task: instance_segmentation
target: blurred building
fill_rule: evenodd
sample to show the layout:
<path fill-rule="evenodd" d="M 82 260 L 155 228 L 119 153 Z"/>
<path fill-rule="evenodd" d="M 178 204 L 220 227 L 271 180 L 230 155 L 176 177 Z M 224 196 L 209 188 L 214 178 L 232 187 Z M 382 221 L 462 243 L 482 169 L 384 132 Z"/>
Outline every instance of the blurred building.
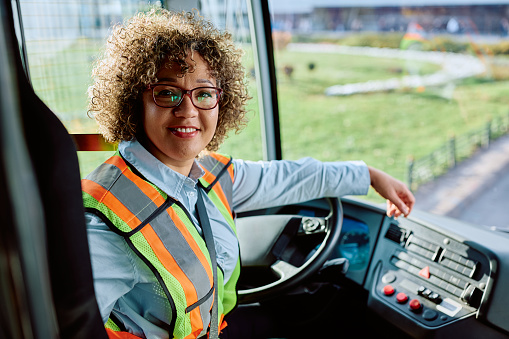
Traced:
<path fill-rule="evenodd" d="M 399 31 L 406 31 L 409 24 L 415 22 L 422 26 L 425 31 L 433 33 L 493 35 L 507 35 L 509 24 L 509 2 L 497 0 L 490 1 L 428 0 L 410 0 L 406 1 L 394 0 L 381 1 L 377 0 L 315 0 L 311 1 L 275 0 L 271 2 L 274 28 L 299 33 L 326 31 L 331 32 L 366 31 L 384 32 Z"/>

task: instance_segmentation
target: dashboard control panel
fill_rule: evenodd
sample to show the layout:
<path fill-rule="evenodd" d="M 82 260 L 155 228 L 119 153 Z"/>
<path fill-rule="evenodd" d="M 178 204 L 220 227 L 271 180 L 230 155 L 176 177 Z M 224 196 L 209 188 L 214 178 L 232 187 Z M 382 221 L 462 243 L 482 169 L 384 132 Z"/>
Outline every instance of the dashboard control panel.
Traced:
<path fill-rule="evenodd" d="M 382 240 L 384 243 L 382 256 L 379 255 L 379 269 L 375 275 L 374 292 L 382 302 L 403 314 L 428 327 L 438 327 L 455 320 L 476 313 L 482 306 L 483 302 L 487 297 L 487 285 L 492 282 L 492 275 L 489 258 L 468 244 L 459 241 L 418 224 L 408 223 L 402 226 L 393 223 L 388 227 Z"/>

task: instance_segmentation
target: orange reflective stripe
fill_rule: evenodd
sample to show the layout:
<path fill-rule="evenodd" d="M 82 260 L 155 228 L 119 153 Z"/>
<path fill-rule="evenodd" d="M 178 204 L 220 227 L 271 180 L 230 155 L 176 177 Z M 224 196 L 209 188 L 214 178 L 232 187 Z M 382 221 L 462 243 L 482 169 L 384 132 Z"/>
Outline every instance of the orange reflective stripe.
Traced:
<path fill-rule="evenodd" d="M 219 182 L 215 182 L 217 183 L 213 186 L 212 190 L 217 194 L 221 201 L 227 209 L 230 215 L 232 215 L 230 205 Z M 203 178 L 206 182 L 210 184 L 214 181 L 216 177 L 210 172 L 205 168 L 202 165 L 203 171 L 204 169 L 205 174 Z"/>
<path fill-rule="evenodd" d="M 224 204 L 230 216 L 233 218 L 232 212 L 228 201 L 225 195 L 220 183 L 218 182 L 217 182 L 212 189 L 218 196 L 223 204 Z"/>
<path fill-rule="evenodd" d="M 213 283 L 213 277 L 211 268 L 210 263 L 207 259 L 204 253 L 203 253 L 191 234 L 181 219 L 177 215 L 173 208 L 169 208 L 167 211 L 175 225 L 180 231 L 188 243 L 190 247 L 196 255 L 205 269 L 209 277 L 211 288 Z"/>
<path fill-rule="evenodd" d="M 216 177 L 203 166 L 201 166 L 205 173 L 203 177 L 204 180 L 209 184 L 210 184 L 214 181 Z"/>
<path fill-rule="evenodd" d="M 108 335 L 109 339 L 138 339 L 142 337 L 138 337 L 128 332 L 117 332 L 112 330 L 108 328 L 106 328 L 106 331 Z"/>
<path fill-rule="evenodd" d="M 224 321 L 224 314 L 222 314 L 220 315 L 219 324 L 219 332 L 220 334 L 222 330 L 226 328 L 228 324 L 226 323 L 228 322 Z M 184 338 L 185 339 L 196 339 L 201 332 L 201 331 L 197 332 L 193 332 Z M 208 333 L 207 336 L 208 338 Z"/>
<path fill-rule="evenodd" d="M 129 169 L 127 165 L 120 156 L 113 156 L 104 162 L 113 165 L 120 169 L 125 176 L 140 188 L 143 193 L 158 206 L 162 205 L 164 203 L 164 199 L 158 191 L 152 186 L 144 180 L 135 174 Z"/>
<path fill-rule="evenodd" d="M 105 161 L 104 163 L 115 165 L 117 167 L 122 171 L 129 167 L 127 165 L 120 156 L 116 155 L 114 155 Z"/>
<path fill-rule="evenodd" d="M 197 329 L 196 331 L 192 331 L 188 336 L 184 337 L 184 339 L 194 339 L 198 338 L 198 337 L 202 331 L 202 329 Z"/>
<path fill-rule="evenodd" d="M 105 189 L 100 185 L 92 181 L 87 179 L 82 179 L 82 190 L 90 195 L 113 211 L 132 229 L 136 228 L 141 222 L 138 218 L 127 209 L 115 196 Z"/>
<path fill-rule="evenodd" d="M 189 306 L 197 302 L 198 300 L 197 292 L 194 286 L 187 276 L 182 270 L 171 254 L 168 251 L 152 227 L 145 227 L 141 231 L 143 235 L 149 243 L 154 253 L 165 268 L 169 272 L 178 280 L 186 296 L 187 306 Z M 192 329 L 195 328 L 194 324 L 201 324 L 201 328 L 203 328 L 199 307 L 198 307 L 191 311 L 190 313 Z M 200 328 L 200 325 L 196 326 Z M 150 226 L 150 224 L 146 225 Z"/>
<path fill-rule="evenodd" d="M 227 157 L 217 153 L 211 153 L 210 156 L 211 156 L 225 165 L 227 165 L 230 160 L 231 159 Z M 233 167 L 231 164 L 227 169 L 229 173 L 232 180 L 232 181 L 234 180 L 234 176 Z"/>
<path fill-rule="evenodd" d="M 219 324 L 220 324 L 219 327 L 220 332 L 229 325 L 226 323 L 228 322 L 224 321 L 224 316 L 226 315 L 222 314 L 221 313 Z"/>
<path fill-rule="evenodd" d="M 198 337 L 201 332 L 201 331 L 197 332 L 192 332 L 188 335 L 183 338 L 185 339 L 194 339 L 198 338 Z"/>
<path fill-rule="evenodd" d="M 118 179 L 131 181 L 149 200 L 144 200 L 144 204 L 149 203 L 153 207 L 151 201 L 157 206 L 161 206 L 165 201 L 165 194 L 130 170 L 128 166 L 120 156 L 116 155 L 104 162 L 116 167 L 118 171 L 111 168 L 115 175 L 109 175 L 110 180 L 102 180 L 102 185 L 88 179 L 83 179 L 83 190 L 100 203 L 109 209 L 132 229 L 138 227 L 142 221 L 136 206 L 137 198 L 127 199 L 121 196 L 116 197 L 114 191 L 118 194 L 124 194 L 121 190 L 115 190 L 115 183 Z M 183 293 L 188 307 L 198 302 L 198 293 L 202 294 L 207 285 L 201 273 L 198 281 L 190 270 L 186 275 L 187 260 L 183 257 L 181 262 L 179 254 L 175 253 L 175 258 L 171 253 L 157 233 L 165 227 L 165 223 L 155 222 L 160 219 L 155 219 L 140 230 L 142 237 L 130 238 L 136 242 L 136 247 L 145 246 L 143 242 L 148 243 L 158 262 L 151 259 L 160 271 L 164 268 L 171 279 L 176 279 L 170 284 L 180 287 L 173 287 L 178 294 Z M 171 226 L 175 233 L 183 237 L 194 254 L 193 263 L 197 258 L 204 272 L 208 277 L 208 284 L 213 285 L 213 275 L 207 254 L 201 250 L 202 242 L 194 237 L 184 216 L 180 217 L 181 211 L 179 206 L 175 205 L 165 209 L 172 221 Z M 179 315 L 189 317 L 190 333 L 186 338 L 195 338 L 201 334 L 207 329 L 208 324 L 204 323 L 205 314 L 202 318 L 201 312 L 206 312 L 204 307 L 195 307 L 186 315 Z M 219 182 L 212 187 L 216 195 L 215 202 L 218 198 L 232 215 L 228 200 Z M 204 181 L 211 183 L 216 179 L 215 175 L 205 169 Z M 219 162 L 226 165 L 231 159 L 214 153 L 214 158 Z M 230 165 L 228 170 L 233 180 L 233 170 Z M 223 315 L 221 315 L 221 328 L 226 325 L 222 323 Z M 133 193 L 139 194 L 132 185 Z M 196 288 L 193 282 L 200 282 Z M 134 208 L 132 212 L 126 206 Z M 168 286 L 169 282 L 166 277 L 165 282 Z M 115 226 L 120 228 L 122 223 Z M 180 307 L 178 312 L 183 312 Z M 181 270 L 179 263 L 183 265 Z M 108 186 L 106 189 L 101 185 Z M 220 170 L 221 165 L 216 169 Z"/>
<path fill-rule="evenodd" d="M 141 232 L 151 247 L 154 253 L 162 265 L 178 280 L 184 291 L 188 307 L 198 301 L 197 293 L 194 286 L 176 262 L 172 255 L 168 251 L 149 223 L 148 223 L 141 231 Z M 115 211 L 117 215 L 133 229 L 137 227 L 142 222 L 134 215 L 112 194 L 107 191 L 100 185 L 87 179 L 82 179 L 87 182 L 83 184 L 83 191 L 89 194 L 97 200 L 101 202 L 111 210 Z M 191 324 L 202 324 L 199 308 L 195 308 L 190 314 L 191 318 Z M 179 229 L 183 234 L 189 233 L 182 223 Z M 211 271 L 208 261 L 206 265 L 207 272 L 211 281 Z M 178 217 L 172 220 L 179 220 Z M 185 228 L 185 232 L 181 231 Z M 192 243 L 195 243 L 193 238 Z M 200 253 L 199 248 L 197 253 Z"/>
<path fill-rule="evenodd" d="M 168 208 L 167 211 L 174 223 L 188 243 L 190 247 L 197 257 L 204 268 L 208 276 L 211 288 L 213 284 L 213 277 L 211 268 L 210 263 L 205 256 L 183 222 L 177 215 L 173 208 Z M 205 325 L 202 323 L 202 319 L 200 313 L 200 308 L 196 306 L 190 313 L 192 330 L 191 333 L 192 334 L 196 332 L 196 336 L 200 333 Z M 197 297 L 194 297 L 194 301 L 190 302 L 190 298 L 187 296 L 188 292 L 188 288 L 183 288 L 186 294 L 187 306 L 191 305 L 197 301 Z M 189 283 L 196 295 L 196 291 L 193 284 L 189 281 Z M 196 326 L 196 324 L 201 324 L 201 326 Z M 168 251 L 164 249 L 166 252 Z"/>
<path fill-rule="evenodd" d="M 226 165 L 229 161 L 231 159 L 227 157 L 218 153 L 210 153 L 209 155 L 213 157 L 217 160 L 221 162 Z"/>

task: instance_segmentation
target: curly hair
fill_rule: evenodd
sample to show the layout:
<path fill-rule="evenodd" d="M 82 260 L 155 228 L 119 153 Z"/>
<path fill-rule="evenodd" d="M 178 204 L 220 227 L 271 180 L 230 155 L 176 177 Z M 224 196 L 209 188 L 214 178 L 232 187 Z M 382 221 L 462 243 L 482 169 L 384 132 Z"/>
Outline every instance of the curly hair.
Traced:
<path fill-rule="evenodd" d="M 97 61 L 92 73 L 95 82 L 89 89 L 89 114 L 94 117 L 99 126 L 99 131 L 107 141 L 112 143 L 125 140 L 132 140 L 142 129 L 142 95 L 148 85 L 157 81 L 156 74 L 167 60 L 177 63 L 180 67 L 182 75 L 194 71 L 194 65 L 186 64 L 186 57 L 191 50 L 199 53 L 208 64 L 211 74 L 216 80 L 217 84 L 223 91 L 219 104 L 218 120 L 215 135 L 205 149 L 209 151 L 216 151 L 231 130 L 239 131 L 245 126 L 246 106 L 248 97 L 244 68 L 241 63 L 243 51 L 235 46 L 230 33 L 218 31 L 210 22 L 193 12 L 176 13 L 161 9 L 153 9 L 147 13 L 140 13 L 125 22 L 115 26 L 106 44 L 106 49 L 102 57 Z"/>

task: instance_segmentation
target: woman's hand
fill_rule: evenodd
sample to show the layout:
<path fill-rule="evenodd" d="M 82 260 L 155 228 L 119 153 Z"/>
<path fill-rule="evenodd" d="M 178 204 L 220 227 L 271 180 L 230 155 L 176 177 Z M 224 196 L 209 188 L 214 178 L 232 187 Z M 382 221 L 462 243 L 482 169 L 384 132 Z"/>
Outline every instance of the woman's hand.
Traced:
<path fill-rule="evenodd" d="M 390 217 L 394 216 L 396 218 L 403 214 L 405 217 L 409 215 L 415 203 L 415 199 L 413 195 L 405 184 L 382 171 L 368 166 L 371 180 L 371 185 L 383 198 L 387 199 L 387 215 Z"/>

